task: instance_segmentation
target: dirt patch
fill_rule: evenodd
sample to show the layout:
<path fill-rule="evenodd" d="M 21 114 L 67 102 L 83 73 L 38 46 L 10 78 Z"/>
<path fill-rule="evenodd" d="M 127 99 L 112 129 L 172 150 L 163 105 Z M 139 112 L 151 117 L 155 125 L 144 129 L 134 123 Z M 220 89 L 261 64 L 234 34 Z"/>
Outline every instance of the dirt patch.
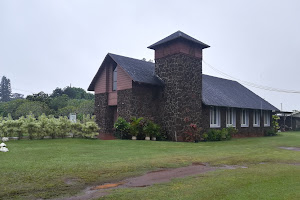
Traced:
<path fill-rule="evenodd" d="M 279 147 L 279 148 L 287 150 L 298 151 L 300 151 L 300 147 Z"/>
<path fill-rule="evenodd" d="M 129 178 L 117 183 L 108 183 L 101 185 L 87 188 L 80 194 L 76 196 L 57 199 L 55 200 L 86 200 L 99 198 L 108 195 L 109 193 L 108 189 L 136 187 L 145 187 L 160 183 L 165 183 L 170 181 L 174 178 L 181 178 L 205 173 L 210 171 L 214 171 L 218 169 L 227 169 L 248 168 L 244 166 L 232 165 L 226 165 L 219 167 L 212 167 L 207 164 L 203 163 L 193 163 L 192 165 L 185 167 L 170 169 L 162 169 L 154 171 L 149 172 L 141 176 Z"/>

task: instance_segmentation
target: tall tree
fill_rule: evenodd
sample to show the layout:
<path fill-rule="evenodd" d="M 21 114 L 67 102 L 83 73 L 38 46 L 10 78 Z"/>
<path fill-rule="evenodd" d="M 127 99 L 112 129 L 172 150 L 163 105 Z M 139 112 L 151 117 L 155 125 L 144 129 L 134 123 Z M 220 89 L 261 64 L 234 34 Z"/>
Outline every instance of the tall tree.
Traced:
<path fill-rule="evenodd" d="M 4 76 L 3 76 L 1 80 L 0 87 L 0 101 L 5 102 L 6 102 L 10 101 L 11 97 L 11 88 L 10 79 L 9 79 Z"/>

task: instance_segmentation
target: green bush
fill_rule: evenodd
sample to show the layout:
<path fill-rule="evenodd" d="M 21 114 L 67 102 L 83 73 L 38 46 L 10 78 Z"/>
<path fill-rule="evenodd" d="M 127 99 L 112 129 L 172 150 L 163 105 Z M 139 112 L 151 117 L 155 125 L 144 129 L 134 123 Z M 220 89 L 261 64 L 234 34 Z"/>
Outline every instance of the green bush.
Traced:
<path fill-rule="evenodd" d="M 271 129 L 270 129 L 266 131 L 265 131 L 264 135 L 267 136 L 276 136 L 277 134 L 277 130 L 276 132 L 273 128 Z"/>
<path fill-rule="evenodd" d="M 160 130 L 160 126 L 156 124 L 150 120 L 147 120 L 143 127 L 143 130 L 144 134 L 148 137 L 159 137 L 161 135 Z"/>
<path fill-rule="evenodd" d="M 115 137 L 116 137 L 120 139 L 130 139 L 129 131 L 130 129 L 130 125 L 124 118 L 120 117 L 118 117 L 118 118 L 114 125 L 115 131 Z"/>
<path fill-rule="evenodd" d="M 82 125 L 82 132 L 81 136 L 85 138 L 93 138 L 99 134 L 99 132 L 98 134 L 99 129 L 98 125 L 94 122 L 90 121 L 87 122 Z"/>
<path fill-rule="evenodd" d="M 47 116 L 44 114 L 40 115 L 37 119 L 31 113 L 25 117 L 21 117 L 17 120 L 13 120 L 10 115 L 7 117 L 0 117 L 0 137 L 18 137 L 20 140 L 24 135 L 31 139 L 42 139 L 47 136 L 49 136 L 53 139 L 59 137 L 64 138 L 73 133 L 73 137 L 91 138 L 95 137 L 98 133 L 99 128 L 95 121 L 95 117 L 88 115 L 83 115 L 83 122 L 78 121 L 77 123 L 71 123 L 69 119 L 65 117 L 54 118 L 54 116 Z"/>
<path fill-rule="evenodd" d="M 142 117 L 138 118 L 134 117 L 132 117 L 130 122 L 130 126 L 129 131 L 130 129 L 130 134 L 133 136 L 138 136 L 138 135 L 143 133 L 143 125 L 142 121 L 145 119 Z"/>
<path fill-rule="evenodd" d="M 209 129 L 206 134 L 205 132 L 202 137 L 204 141 L 215 141 L 230 140 L 232 137 L 237 131 L 235 128 L 231 127 L 227 128 L 219 129 Z"/>

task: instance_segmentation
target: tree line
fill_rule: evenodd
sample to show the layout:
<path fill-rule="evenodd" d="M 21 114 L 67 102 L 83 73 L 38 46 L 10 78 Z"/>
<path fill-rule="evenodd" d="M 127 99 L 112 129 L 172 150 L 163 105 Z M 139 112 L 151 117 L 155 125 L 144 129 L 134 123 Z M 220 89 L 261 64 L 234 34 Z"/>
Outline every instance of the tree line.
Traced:
<path fill-rule="evenodd" d="M 10 80 L 5 77 L 2 77 L 0 86 L 0 116 L 6 117 L 10 114 L 13 119 L 17 119 L 22 116 L 32 114 L 37 117 L 42 115 L 43 113 L 47 115 L 52 115 L 56 117 L 63 116 L 67 116 L 71 113 L 76 113 L 79 120 L 84 115 L 92 115 L 94 112 L 94 95 L 86 92 L 84 89 L 75 87 L 68 86 L 64 88 L 55 88 L 51 94 L 44 93 L 43 91 L 35 94 L 29 95 L 25 98 L 21 95 L 17 95 L 17 97 L 11 93 L 11 89 Z"/>

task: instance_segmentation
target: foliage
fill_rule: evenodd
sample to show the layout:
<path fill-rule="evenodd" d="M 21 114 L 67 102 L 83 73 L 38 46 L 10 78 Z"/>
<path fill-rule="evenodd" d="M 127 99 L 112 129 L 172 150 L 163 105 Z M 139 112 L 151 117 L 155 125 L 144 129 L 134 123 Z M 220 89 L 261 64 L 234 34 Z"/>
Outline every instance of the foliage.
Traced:
<path fill-rule="evenodd" d="M 196 142 L 200 141 L 200 133 L 202 129 L 201 127 L 197 127 L 197 125 L 192 123 L 187 126 L 185 131 L 184 132 L 185 137 L 185 141 L 190 142 Z"/>
<path fill-rule="evenodd" d="M 275 115 L 272 115 L 272 128 L 275 130 L 273 131 L 277 133 L 277 131 L 278 131 L 280 127 L 279 126 L 278 120 L 280 119 L 279 116 Z"/>
<path fill-rule="evenodd" d="M 129 131 L 130 129 L 130 133 L 132 136 L 136 136 L 140 133 L 142 133 L 143 127 L 142 120 L 144 120 L 144 118 L 142 117 L 138 118 L 134 117 L 132 117 L 130 121 L 130 126 Z"/>
<path fill-rule="evenodd" d="M 116 129 L 115 134 L 116 137 L 122 139 L 130 139 L 129 133 L 130 125 L 124 118 L 120 117 L 119 116 L 116 122 L 115 121 L 114 128 Z"/>
<path fill-rule="evenodd" d="M 14 121 L 11 116 L 5 117 L 0 117 L 0 137 L 18 137 L 20 140 L 24 135 L 31 139 L 42 139 L 47 136 L 49 136 L 53 139 L 58 137 L 63 138 L 69 136 L 87 138 L 93 138 L 97 135 L 99 130 L 98 126 L 95 122 L 95 116 L 85 115 L 83 116 L 84 120 L 82 122 L 72 123 L 70 121 L 66 116 L 57 118 L 51 115 L 47 116 L 44 114 L 41 115 L 36 119 L 33 114 L 30 114 L 25 117 L 22 117 Z"/>
<path fill-rule="evenodd" d="M 279 122 L 278 124 L 279 117 L 276 115 L 272 115 L 272 125 L 270 129 L 266 131 L 265 131 L 264 135 L 267 136 L 276 136 L 278 133 L 278 131 L 280 127 L 279 126 Z"/>
<path fill-rule="evenodd" d="M 217 129 L 209 129 L 206 134 L 205 132 L 203 135 L 203 140 L 206 141 L 216 141 L 229 140 L 231 139 L 233 135 L 237 133 L 237 131 L 236 129 L 232 127 L 227 127 L 229 128 Z"/>
<path fill-rule="evenodd" d="M 99 128 L 97 124 L 95 122 L 89 121 L 85 123 L 84 123 L 82 127 L 82 137 L 87 138 L 93 138 L 98 135 Z"/>
<path fill-rule="evenodd" d="M 5 102 L 7 102 L 11 100 L 11 86 L 10 79 L 9 79 L 4 76 L 1 78 L 0 87 L 0 101 Z"/>
<path fill-rule="evenodd" d="M 36 94 L 30 95 L 29 94 L 26 98 L 27 100 L 32 101 L 37 101 L 45 103 L 46 103 L 48 106 L 51 100 L 48 94 L 47 94 L 42 91 Z"/>
<path fill-rule="evenodd" d="M 160 132 L 160 126 L 156 124 L 150 120 L 147 120 L 143 127 L 143 131 L 146 136 L 148 137 L 152 136 L 150 137 L 157 137 L 161 135 Z"/>
<path fill-rule="evenodd" d="M 86 92 L 80 88 L 72 88 L 67 90 L 74 91 L 74 95 L 70 97 L 64 93 L 64 90 L 58 88 L 54 90 L 52 95 L 49 95 L 43 92 L 27 96 L 26 99 L 15 99 L 8 102 L 0 102 L 0 116 L 4 116 L 7 117 L 10 113 L 13 119 L 18 119 L 19 117 L 28 115 L 31 111 L 37 117 L 44 113 L 48 115 L 52 114 L 56 117 L 63 116 L 67 116 L 71 113 L 76 113 L 78 118 L 82 120 L 83 115 L 92 114 L 94 113 L 94 95 Z M 71 99 L 74 97 L 79 99 Z"/>
<path fill-rule="evenodd" d="M 28 134 L 29 138 L 29 139 L 33 139 L 34 137 L 38 137 L 39 139 L 40 135 L 40 129 L 39 129 L 40 127 L 35 117 L 33 116 L 35 115 L 30 114 L 25 117 L 27 118 L 24 118 L 24 124 L 21 126 L 23 127 L 25 132 Z"/>
<path fill-rule="evenodd" d="M 49 104 L 49 107 L 54 110 L 57 111 L 59 109 L 66 107 L 68 103 L 69 97 L 67 95 L 63 94 L 64 95 L 51 99 L 51 100 Z"/>
<path fill-rule="evenodd" d="M 48 115 L 49 113 L 50 115 L 50 110 L 47 104 L 46 103 L 37 101 L 38 102 L 27 101 L 19 106 L 15 112 L 14 115 L 16 118 L 23 116 L 30 115 L 28 114 L 33 114 L 35 116 L 39 116 L 43 114 L 44 113 Z"/>
<path fill-rule="evenodd" d="M 4 116 L 8 116 L 8 114 L 12 114 L 11 115 L 13 119 L 17 119 L 18 117 L 16 116 L 16 112 L 18 108 L 18 107 L 27 102 L 28 102 L 27 100 L 23 99 L 16 99 L 18 100 L 13 100 L 8 102 L 4 102 L 0 103 L 0 117 L 1 115 Z M 25 113 L 24 117 L 26 115 Z"/>

